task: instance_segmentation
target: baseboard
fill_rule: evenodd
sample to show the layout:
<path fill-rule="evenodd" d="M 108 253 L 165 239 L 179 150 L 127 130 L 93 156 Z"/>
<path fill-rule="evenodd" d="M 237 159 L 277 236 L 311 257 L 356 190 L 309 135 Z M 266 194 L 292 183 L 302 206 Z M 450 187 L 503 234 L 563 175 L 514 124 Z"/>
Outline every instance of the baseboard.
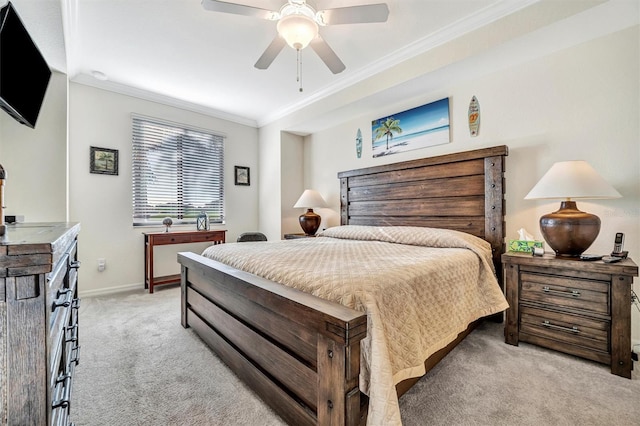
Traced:
<path fill-rule="evenodd" d="M 78 289 L 79 297 L 88 297 L 108 295 L 134 290 L 144 290 L 144 285 L 141 283 L 134 283 L 121 286 L 104 288 L 87 290 Z"/>

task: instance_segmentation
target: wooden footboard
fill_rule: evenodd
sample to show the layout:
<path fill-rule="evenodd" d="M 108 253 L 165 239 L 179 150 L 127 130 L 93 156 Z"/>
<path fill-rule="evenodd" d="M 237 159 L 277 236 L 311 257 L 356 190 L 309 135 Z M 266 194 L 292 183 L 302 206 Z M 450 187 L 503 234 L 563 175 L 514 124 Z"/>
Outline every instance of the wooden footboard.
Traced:
<path fill-rule="evenodd" d="M 288 424 L 354 425 L 363 423 L 366 412 L 366 401 L 362 401 L 358 385 L 360 362 L 360 340 L 366 336 L 366 314 L 233 268 L 192 253 L 178 253 L 178 260 L 182 266 L 181 286 L 182 296 L 182 325 L 193 329 L 239 377 L 279 414 Z"/>

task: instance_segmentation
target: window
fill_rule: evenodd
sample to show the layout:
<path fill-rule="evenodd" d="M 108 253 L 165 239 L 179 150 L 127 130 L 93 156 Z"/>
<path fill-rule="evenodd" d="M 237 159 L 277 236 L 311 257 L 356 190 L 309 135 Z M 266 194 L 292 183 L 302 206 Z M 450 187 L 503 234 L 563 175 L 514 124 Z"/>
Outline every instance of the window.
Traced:
<path fill-rule="evenodd" d="M 164 217 L 170 217 L 174 224 L 195 223 L 197 215 L 204 211 L 208 214 L 210 223 L 224 223 L 224 137 L 204 130 L 188 128 L 181 125 L 134 115 L 132 128 L 133 150 L 132 160 L 133 176 L 133 225 L 161 224 Z"/>

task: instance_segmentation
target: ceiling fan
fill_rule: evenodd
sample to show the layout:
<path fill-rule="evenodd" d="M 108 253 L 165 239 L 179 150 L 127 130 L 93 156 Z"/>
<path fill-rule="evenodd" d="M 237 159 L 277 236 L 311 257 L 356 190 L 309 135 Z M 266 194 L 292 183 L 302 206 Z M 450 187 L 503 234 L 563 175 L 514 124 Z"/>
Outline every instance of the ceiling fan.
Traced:
<path fill-rule="evenodd" d="M 309 44 L 334 75 L 341 72 L 346 68 L 340 59 L 327 43 L 319 34 L 319 26 L 361 23 L 383 22 L 387 20 L 389 12 L 387 4 L 383 3 L 336 8 L 317 11 L 304 0 L 288 0 L 278 11 L 274 11 L 225 1 L 211 0 L 202 0 L 202 5 L 206 10 L 255 17 L 266 20 L 277 21 L 277 35 L 254 65 L 257 69 L 267 69 L 286 44 L 299 52 Z"/>

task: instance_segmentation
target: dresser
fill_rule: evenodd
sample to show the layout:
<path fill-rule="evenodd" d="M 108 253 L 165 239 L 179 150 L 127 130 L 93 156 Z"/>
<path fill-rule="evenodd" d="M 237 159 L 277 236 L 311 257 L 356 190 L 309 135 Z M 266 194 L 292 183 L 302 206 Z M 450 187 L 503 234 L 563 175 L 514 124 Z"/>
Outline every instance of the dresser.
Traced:
<path fill-rule="evenodd" d="M 7 226 L 6 234 L 0 242 L 0 425 L 70 425 L 70 412 L 71 390 L 75 367 L 79 361 L 77 275 L 79 264 L 77 257 L 77 238 L 81 225 L 73 223 L 24 223 Z"/>
<path fill-rule="evenodd" d="M 609 264 L 599 261 L 582 261 L 576 258 L 561 258 L 549 253 L 539 258 L 527 253 L 506 253 L 501 256 L 504 267 L 505 291 L 510 307 L 506 313 L 505 342 L 516 346 L 520 342 L 527 342 L 609 365 L 612 373 L 627 378 L 631 378 L 632 363 L 631 352 L 631 291 L 634 277 L 638 277 L 638 267 L 631 259 Z"/>

